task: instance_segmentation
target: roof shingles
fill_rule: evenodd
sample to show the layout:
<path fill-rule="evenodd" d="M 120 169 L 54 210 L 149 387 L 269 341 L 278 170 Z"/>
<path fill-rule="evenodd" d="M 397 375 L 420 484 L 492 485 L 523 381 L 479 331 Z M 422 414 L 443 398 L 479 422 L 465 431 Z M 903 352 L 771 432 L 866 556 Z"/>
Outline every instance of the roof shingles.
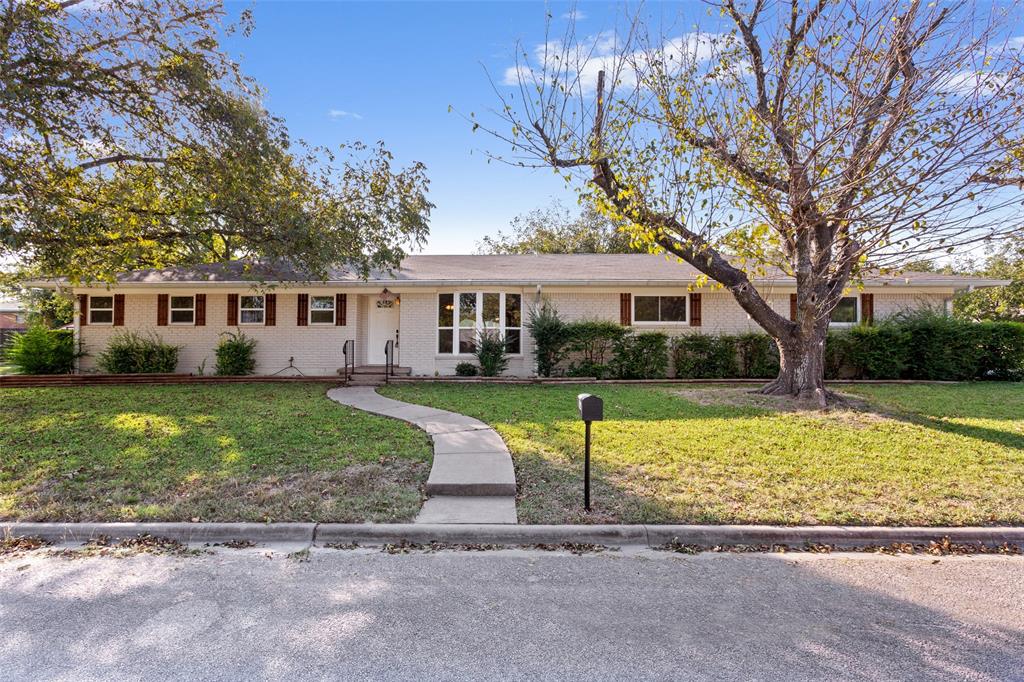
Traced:
<path fill-rule="evenodd" d="M 589 285 L 632 283 L 689 284 L 697 279 L 699 272 L 690 264 L 654 254 L 545 254 L 541 255 L 416 255 L 405 258 L 399 269 L 393 272 L 376 271 L 371 273 L 368 281 L 389 284 L 435 284 L 480 283 L 518 285 L 542 284 Z M 117 278 L 123 284 L 225 283 L 258 281 L 269 282 L 307 282 L 311 277 L 287 265 L 277 267 L 241 261 L 228 263 L 133 271 Z M 871 284 L 964 286 L 1000 283 L 971 277 L 919 272 L 907 272 L 891 275 L 878 275 L 866 278 Z M 329 273 L 328 283 L 356 283 L 364 281 L 354 269 L 338 268 Z M 792 279 L 774 268 L 754 280 L 783 284 L 792 283 Z"/>

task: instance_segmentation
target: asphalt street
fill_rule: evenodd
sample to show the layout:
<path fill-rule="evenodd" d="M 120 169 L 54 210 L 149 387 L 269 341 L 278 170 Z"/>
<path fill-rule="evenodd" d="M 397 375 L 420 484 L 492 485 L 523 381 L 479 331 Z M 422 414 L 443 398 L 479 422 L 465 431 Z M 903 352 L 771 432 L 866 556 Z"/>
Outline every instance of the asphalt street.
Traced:
<path fill-rule="evenodd" d="M 0 677 L 4 680 L 475 679 L 764 679 L 1024 679 L 1024 558 L 995 556 L 886 556 L 859 554 L 703 554 L 694 556 L 648 551 L 575 555 L 534 550 L 386 553 L 376 550 L 315 549 L 295 557 L 282 550 L 219 548 L 209 555 L 65 558 L 38 551 L 0 559 Z"/>

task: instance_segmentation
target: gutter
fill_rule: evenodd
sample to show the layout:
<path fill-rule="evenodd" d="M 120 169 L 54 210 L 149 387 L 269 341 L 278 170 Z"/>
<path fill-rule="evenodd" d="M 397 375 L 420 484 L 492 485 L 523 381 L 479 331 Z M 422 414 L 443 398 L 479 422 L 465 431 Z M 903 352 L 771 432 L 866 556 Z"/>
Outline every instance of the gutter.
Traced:
<path fill-rule="evenodd" d="M 798 549 L 811 545 L 828 545 L 835 549 L 889 546 L 893 543 L 923 545 L 948 538 L 952 543 L 990 547 L 1024 546 L 1024 526 L 983 527 L 801 526 L 739 525 L 559 525 L 470 524 L 201 523 L 169 522 L 145 523 L 62 523 L 0 522 L 0 537 L 36 537 L 52 544 L 80 544 L 102 535 L 115 541 L 147 535 L 193 544 L 245 541 L 264 545 L 272 543 L 299 543 L 309 546 L 397 545 L 402 543 L 485 544 L 512 546 L 587 544 L 615 547 L 663 548 L 667 545 L 707 548 L 738 545 L 768 548 L 783 545 Z"/>

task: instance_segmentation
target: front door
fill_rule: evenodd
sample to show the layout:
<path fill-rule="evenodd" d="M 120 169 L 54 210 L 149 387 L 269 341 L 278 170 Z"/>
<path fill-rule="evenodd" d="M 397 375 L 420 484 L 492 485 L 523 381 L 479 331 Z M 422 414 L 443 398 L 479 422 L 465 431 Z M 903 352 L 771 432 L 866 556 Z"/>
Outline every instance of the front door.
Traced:
<path fill-rule="evenodd" d="M 367 362 L 371 365 L 382 365 L 386 363 L 385 352 L 385 343 L 390 340 L 395 342 L 395 354 L 394 363 L 398 365 L 398 343 L 400 312 L 398 297 L 393 297 L 387 301 L 373 297 L 370 302 L 367 336 L 368 340 L 367 355 Z"/>

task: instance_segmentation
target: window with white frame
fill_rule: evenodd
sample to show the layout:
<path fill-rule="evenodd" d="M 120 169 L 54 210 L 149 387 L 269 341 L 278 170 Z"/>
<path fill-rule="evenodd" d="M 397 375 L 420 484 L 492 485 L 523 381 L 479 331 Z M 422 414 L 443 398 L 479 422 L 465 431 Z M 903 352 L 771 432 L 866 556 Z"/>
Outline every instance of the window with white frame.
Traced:
<path fill-rule="evenodd" d="M 684 324 L 688 323 L 687 312 L 687 299 L 686 295 L 660 296 L 654 296 L 638 295 L 633 297 L 633 322 L 641 324 Z"/>
<path fill-rule="evenodd" d="M 849 326 L 857 324 L 860 320 L 860 304 L 859 297 L 855 296 L 843 297 L 832 312 L 830 323 L 837 326 Z"/>
<path fill-rule="evenodd" d="M 522 295 L 515 293 L 487 292 L 458 292 L 438 294 L 438 341 L 437 350 L 439 354 L 470 354 L 475 352 L 477 339 L 480 333 L 496 333 L 505 340 L 507 353 L 516 355 L 521 353 L 522 335 Z"/>
<path fill-rule="evenodd" d="M 263 295 L 245 295 L 240 296 L 239 315 L 239 324 L 263 324 L 265 319 L 265 299 Z"/>
<path fill-rule="evenodd" d="M 195 320 L 194 296 L 171 296 L 169 301 L 170 311 L 170 324 L 194 324 Z"/>
<path fill-rule="evenodd" d="M 333 325 L 335 322 L 335 297 L 330 295 L 328 296 L 309 296 L 309 320 L 311 324 Z"/>
<path fill-rule="evenodd" d="M 89 324 L 113 324 L 114 304 L 114 300 L 113 296 L 90 296 L 89 303 Z"/>

